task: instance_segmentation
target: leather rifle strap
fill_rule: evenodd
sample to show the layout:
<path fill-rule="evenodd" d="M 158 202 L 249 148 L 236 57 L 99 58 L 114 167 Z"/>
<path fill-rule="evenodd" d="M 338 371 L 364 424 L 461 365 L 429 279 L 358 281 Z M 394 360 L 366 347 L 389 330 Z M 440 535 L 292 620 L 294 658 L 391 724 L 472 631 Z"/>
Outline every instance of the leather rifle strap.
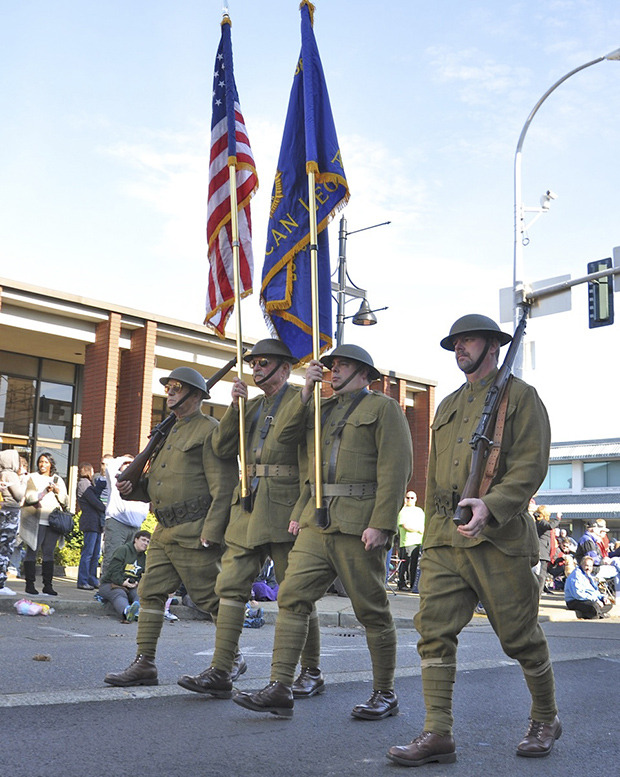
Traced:
<path fill-rule="evenodd" d="M 332 435 L 333 439 L 328 471 L 327 483 L 335 483 L 336 468 L 342 434 L 345 424 L 349 417 L 357 407 L 362 400 L 370 393 L 367 388 L 362 388 L 357 396 L 352 400 L 350 405 L 345 414 L 338 423 Z"/>
<path fill-rule="evenodd" d="M 271 413 L 267 415 L 259 434 L 259 439 L 254 454 L 254 464 L 260 464 L 265 440 L 275 416 L 288 387 L 288 383 L 285 383 L 280 389 L 271 409 Z M 264 405 L 266 404 L 264 396 L 253 419 L 247 443 L 251 444 L 253 439 L 254 433 Z M 250 484 L 250 490 L 253 494 L 259 485 L 259 478 L 255 475 Z"/>
<path fill-rule="evenodd" d="M 511 376 L 505 390 L 499 406 L 494 432 L 494 438 L 490 453 L 488 457 L 484 473 L 479 490 L 479 496 L 482 497 L 487 493 L 496 474 L 499 463 L 499 459 L 506 418 L 510 387 L 512 380 Z"/>

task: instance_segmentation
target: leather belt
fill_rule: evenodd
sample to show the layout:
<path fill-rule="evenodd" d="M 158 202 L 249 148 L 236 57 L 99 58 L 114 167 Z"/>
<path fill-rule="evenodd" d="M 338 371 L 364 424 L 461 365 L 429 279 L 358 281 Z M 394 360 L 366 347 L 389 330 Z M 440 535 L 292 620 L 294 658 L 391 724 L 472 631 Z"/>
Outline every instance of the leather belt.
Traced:
<path fill-rule="evenodd" d="M 296 465 L 274 464 L 251 464 L 247 466 L 248 477 L 299 477 L 299 467 Z"/>
<path fill-rule="evenodd" d="M 326 497 L 349 496 L 364 496 L 376 494 L 377 488 L 377 482 L 372 483 L 334 484 L 327 483 L 323 484 L 323 495 Z M 313 497 L 315 494 L 315 485 L 311 483 L 311 491 Z"/>
<path fill-rule="evenodd" d="M 176 503 L 166 508 L 159 508 L 154 511 L 158 521 L 164 528 L 169 528 L 204 517 L 211 503 L 211 497 L 202 495 L 193 499 Z"/>

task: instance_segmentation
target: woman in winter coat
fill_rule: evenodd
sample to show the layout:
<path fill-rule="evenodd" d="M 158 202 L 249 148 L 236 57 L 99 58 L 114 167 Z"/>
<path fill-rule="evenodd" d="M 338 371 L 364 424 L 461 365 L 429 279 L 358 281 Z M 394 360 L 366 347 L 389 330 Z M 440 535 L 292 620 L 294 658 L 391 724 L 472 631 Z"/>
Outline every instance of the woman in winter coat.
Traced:
<path fill-rule="evenodd" d="M 62 478 L 57 474 L 55 461 L 49 452 L 41 453 L 37 460 L 37 471 L 29 475 L 24 502 L 21 512 L 20 535 L 27 547 L 23 568 L 26 581 L 25 592 L 34 596 L 39 593 L 35 586 L 36 554 L 40 549 L 42 556 L 43 593 L 54 597 L 58 593 L 53 589 L 52 582 L 54 566 L 54 551 L 61 536 L 49 526 L 48 518 L 51 512 L 58 507 L 63 510 L 67 509 L 69 502 L 66 486 Z"/>
<path fill-rule="evenodd" d="M 105 506 L 99 497 L 105 485 L 104 479 L 93 484 L 94 469 L 90 463 L 82 463 L 79 467 L 79 478 L 76 491 L 78 508 L 81 512 L 79 520 L 79 528 L 83 533 L 84 537 L 82 550 L 78 569 L 77 588 L 87 590 L 92 590 L 99 587 L 97 575 L 101 546 L 101 538 L 105 517 Z"/>

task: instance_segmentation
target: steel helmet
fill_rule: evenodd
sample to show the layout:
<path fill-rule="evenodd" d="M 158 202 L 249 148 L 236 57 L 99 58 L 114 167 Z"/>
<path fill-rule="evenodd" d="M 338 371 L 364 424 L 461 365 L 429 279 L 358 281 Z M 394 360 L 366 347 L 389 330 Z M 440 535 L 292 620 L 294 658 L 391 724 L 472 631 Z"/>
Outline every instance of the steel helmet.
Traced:
<path fill-rule="evenodd" d="M 177 367 L 168 376 L 160 378 L 160 383 L 165 386 L 169 380 L 177 380 L 185 384 L 201 391 L 205 395 L 205 399 L 210 397 L 204 377 L 195 369 L 188 367 Z"/>
<path fill-rule="evenodd" d="M 274 338 L 268 338 L 259 341 L 255 344 L 249 354 L 244 355 L 243 360 L 249 362 L 258 357 L 276 357 L 283 361 L 287 361 L 294 365 L 298 360 L 292 354 L 290 350 L 285 343 L 278 339 Z"/>
<path fill-rule="evenodd" d="M 351 344 L 345 344 L 337 346 L 329 355 L 323 356 L 319 361 L 329 369 L 331 369 L 334 357 L 339 357 L 359 362 L 364 365 L 370 367 L 368 376 L 371 381 L 379 379 L 381 375 L 379 371 L 375 368 L 372 358 L 368 352 L 359 346 Z"/>
<path fill-rule="evenodd" d="M 458 319 L 454 323 L 451 328 L 448 336 L 443 338 L 440 342 L 441 347 L 450 351 L 454 351 L 453 337 L 461 334 L 470 333 L 478 333 L 482 335 L 493 336 L 499 340 L 501 346 L 505 345 L 512 340 L 512 336 L 500 329 L 497 323 L 490 318 L 480 314 L 468 314 Z"/>

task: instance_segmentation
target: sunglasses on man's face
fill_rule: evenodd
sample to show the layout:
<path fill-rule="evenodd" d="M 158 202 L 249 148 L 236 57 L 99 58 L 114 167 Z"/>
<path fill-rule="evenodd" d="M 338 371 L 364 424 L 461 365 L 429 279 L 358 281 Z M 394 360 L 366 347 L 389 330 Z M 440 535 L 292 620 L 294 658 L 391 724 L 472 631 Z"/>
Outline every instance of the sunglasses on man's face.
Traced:
<path fill-rule="evenodd" d="M 252 370 L 257 366 L 264 368 L 270 364 L 270 360 L 267 358 L 260 358 L 254 359 L 249 361 L 249 365 Z"/>
<path fill-rule="evenodd" d="M 164 387 L 165 394 L 176 393 L 180 392 L 183 388 L 183 384 L 179 381 L 171 380 L 166 383 Z"/>

